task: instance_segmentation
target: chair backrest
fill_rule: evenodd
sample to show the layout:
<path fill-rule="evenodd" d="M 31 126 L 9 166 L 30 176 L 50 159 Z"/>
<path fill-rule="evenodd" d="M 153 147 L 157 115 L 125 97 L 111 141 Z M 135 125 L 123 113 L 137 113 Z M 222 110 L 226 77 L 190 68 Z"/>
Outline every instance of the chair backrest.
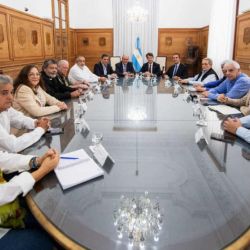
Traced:
<path fill-rule="evenodd" d="M 115 69 L 115 64 L 120 62 L 121 60 L 122 59 L 118 56 L 113 56 L 111 57 L 110 58 L 110 63 L 113 69 L 114 71 Z"/>
<path fill-rule="evenodd" d="M 163 56 L 158 56 L 156 58 L 156 62 L 161 65 L 160 66 L 161 70 L 163 70 L 163 66 L 165 70 L 166 68 L 166 62 L 167 58 Z"/>

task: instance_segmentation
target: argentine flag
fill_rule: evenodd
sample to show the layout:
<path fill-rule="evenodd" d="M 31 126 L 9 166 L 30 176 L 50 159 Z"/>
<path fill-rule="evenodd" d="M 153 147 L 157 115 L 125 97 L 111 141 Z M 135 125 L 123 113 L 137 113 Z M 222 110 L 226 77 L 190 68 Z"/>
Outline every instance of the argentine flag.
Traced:
<path fill-rule="evenodd" d="M 134 51 L 133 50 L 132 61 L 133 65 L 136 72 L 139 72 L 143 64 L 142 52 L 141 51 L 140 40 L 138 36 L 136 40 L 136 45 Z"/>

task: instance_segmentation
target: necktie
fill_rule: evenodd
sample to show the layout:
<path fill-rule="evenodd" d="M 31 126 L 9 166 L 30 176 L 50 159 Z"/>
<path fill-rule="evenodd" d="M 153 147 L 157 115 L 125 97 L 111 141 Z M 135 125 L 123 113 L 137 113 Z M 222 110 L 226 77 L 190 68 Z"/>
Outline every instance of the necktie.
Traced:
<path fill-rule="evenodd" d="M 171 76 L 175 76 L 177 72 L 178 68 L 178 64 L 175 64 L 174 71 L 173 70 L 173 75 Z"/>
<path fill-rule="evenodd" d="M 128 71 L 126 69 L 126 64 L 123 64 L 123 72 L 124 72 Z"/>
<path fill-rule="evenodd" d="M 149 64 L 149 72 L 152 73 L 152 64 Z"/>
<path fill-rule="evenodd" d="M 103 65 L 104 75 L 107 75 L 107 69 L 106 65 Z"/>

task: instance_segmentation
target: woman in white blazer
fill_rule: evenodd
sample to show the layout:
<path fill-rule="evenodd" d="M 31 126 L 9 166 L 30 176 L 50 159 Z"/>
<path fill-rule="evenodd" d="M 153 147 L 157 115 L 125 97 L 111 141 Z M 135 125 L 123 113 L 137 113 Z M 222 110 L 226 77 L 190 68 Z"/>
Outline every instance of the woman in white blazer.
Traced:
<path fill-rule="evenodd" d="M 58 112 L 61 110 L 67 109 L 67 105 L 63 102 L 61 102 L 55 98 L 51 96 L 45 92 L 40 74 L 36 66 L 31 64 L 32 65 L 27 65 L 22 69 L 17 77 L 14 82 L 14 99 L 13 106 L 16 110 L 20 111 L 26 115 L 33 117 L 43 116 Z"/>

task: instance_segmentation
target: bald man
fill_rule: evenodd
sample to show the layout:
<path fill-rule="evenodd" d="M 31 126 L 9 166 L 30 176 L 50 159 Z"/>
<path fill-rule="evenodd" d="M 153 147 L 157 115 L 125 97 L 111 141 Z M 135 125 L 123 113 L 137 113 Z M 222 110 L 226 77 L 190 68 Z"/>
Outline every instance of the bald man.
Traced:
<path fill-rule="evenodd" d="M 117 74 L 119 77 L 130 76 L 134 76 L 135 72 L 135 70 L 134 70 L 132 62 L 129 61 L 129 56 L 125 55 L 123 55 L 121 61 L 122 62 L 117 63 L 115 66 L 115 70 Z"/>

